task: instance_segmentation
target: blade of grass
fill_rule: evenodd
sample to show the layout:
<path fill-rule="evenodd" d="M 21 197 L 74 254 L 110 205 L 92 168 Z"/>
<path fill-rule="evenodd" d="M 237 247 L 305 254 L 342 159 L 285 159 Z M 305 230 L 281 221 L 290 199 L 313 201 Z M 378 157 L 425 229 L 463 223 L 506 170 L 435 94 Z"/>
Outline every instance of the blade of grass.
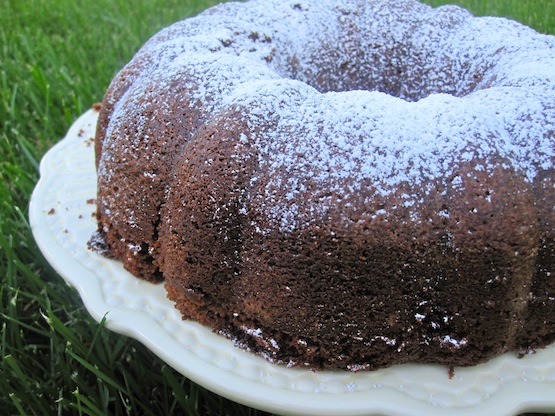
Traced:
<path fill-rule="evenodd" d="M 96 366 L 90 363 L 85 359 L 81 357 L 69 349 L 68 348 L 67 353 L 69 355 L 85 368 L 95 375 L 98 379 L 103 381 L 109 385 L 115 388 L 119 391 L 124 392 L 126 391 L 125 387 L 112 378 L 108 376 L 106 372 L 102 371 Z"/>
<path fill-rule="evenodd" d="M 14 405 L 18 413 L 23 416 L 27 415 L 27 412 L 24 410 L 21 402 L 14 393 L 9 393 L 9 397 L 12 402 Z"/>
<path fill-rule="evenodd" d="M 85 396 L 81 395 L 79 389 L 77 389 L 71 393 L 74 395 L 77 400 L 77 402 L 75 406 L 78 410 L 80 415 L 84 414 L 92 416 L 104 416 L 107 412 L 103 411 L 90 400 Z"/>

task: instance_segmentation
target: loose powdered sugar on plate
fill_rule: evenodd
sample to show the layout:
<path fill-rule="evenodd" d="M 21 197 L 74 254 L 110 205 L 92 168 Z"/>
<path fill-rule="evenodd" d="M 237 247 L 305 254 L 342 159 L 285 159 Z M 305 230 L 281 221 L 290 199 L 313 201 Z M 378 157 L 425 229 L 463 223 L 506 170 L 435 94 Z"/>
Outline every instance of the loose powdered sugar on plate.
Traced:
<path fill-rule="evenodd" d="M 403 365 L 372 372 L 319 372 L 270 364 L 263 359 L 233 346 L 232 342 L 193 322 L 183 320 L 166 296 L 163 286 L 140 281 L 126 272 L 119 263 L 105 258 L 87 249 L 87 242 L 96 228 L 94 199 L 96 195 L 93 136 L 98 113 L 91 109 L 75 122 L 64 139 L 47 153 L 41 163 L 41 178 L 32 196 L 30 208 L 30 221 L 36 241 L 47 259 L 69 284 L 76 288 L 89 312 L 98 322 L 106 316 L 106 326 L 113 331 L 136 338 L 175 369 L 206 388 L 237 402 L 280 414 L 357 415 L 379 414 L 402 415 L 461 415 L 471 413 L 475 415 L 508 415 L 526 411 L 553 411 L 555 407 L 555 345 L 537 351 L 519 359 L 513 354 L 507 354 L 482 365 L 468 368 L 455 368 L 451 379 L 447 367 L 430 365 Z M 463 342 L 449 339 L 444 342 Z"/>

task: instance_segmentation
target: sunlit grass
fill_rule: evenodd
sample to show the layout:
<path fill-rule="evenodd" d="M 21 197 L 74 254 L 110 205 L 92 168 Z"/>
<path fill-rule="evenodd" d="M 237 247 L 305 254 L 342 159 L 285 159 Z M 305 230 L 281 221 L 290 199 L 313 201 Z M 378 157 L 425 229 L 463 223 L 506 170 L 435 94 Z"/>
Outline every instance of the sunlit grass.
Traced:
<path fill-rule="evenodd" d="M 450 1 L 440 0 L 425 0 L 424 2 L 433 6 L 448 4 L 455 4 L 470 10 L 474 15 L 481 16 L 488 15 L 505 17 L 516 20 L 529 26 L 542 33 L 551 34 L 555 34 L 555 2 L 552 0 L 457 0 Z"/>

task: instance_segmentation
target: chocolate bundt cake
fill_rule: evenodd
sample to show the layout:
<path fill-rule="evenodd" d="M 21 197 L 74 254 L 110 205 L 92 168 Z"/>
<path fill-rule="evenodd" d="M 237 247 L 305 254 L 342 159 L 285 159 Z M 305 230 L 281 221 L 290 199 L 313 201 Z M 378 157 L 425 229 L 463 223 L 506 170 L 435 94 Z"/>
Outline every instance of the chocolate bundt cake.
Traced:
<path fill-rule="evenodd" d="M 455 6 L 432 8 L 413 0 L 254 0 L 220 5 L 167 28 L 152 38 L 114 79 L 105 95 L 97 129 L 98 231 L 94 241 L 136 276 L 152 281 L 164 280 L 169 296 L 186 319 L 198 320 L 238 344 L 275 362 L 319 368 L 374 369 L 401 363 L 440 363 L 452 366 L 474 365 L 509 351 L 520 353 L 555 342 L 555 39 L 503 18 L 477 18 Z"/>

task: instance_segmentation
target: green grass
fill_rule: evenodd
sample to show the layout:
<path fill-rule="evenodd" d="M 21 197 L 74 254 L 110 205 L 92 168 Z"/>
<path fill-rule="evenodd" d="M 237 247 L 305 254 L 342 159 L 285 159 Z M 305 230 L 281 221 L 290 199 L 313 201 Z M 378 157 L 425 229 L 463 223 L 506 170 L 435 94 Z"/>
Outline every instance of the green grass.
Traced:
<path fill-rule="evenodd" d="M 38 164 L 43 154 L 64 135 L 71 123 L 94 103 L 99 101 L 114 74 L 152 34 L 172 22 L 196 13 L 212 4 L 214 0 L 144 0 L 131 2 L 127 0 L 1 0 L 0 5 L 0 319 L 1 330 L 0 351 L 0 414 L 80 414 L 86 415 L 115 414 L 259 415 L 263 413 L 223 399 L 194 384 L 169 367 L 138 342 L 107 330 L 89 316 L 76 292 L 67 286 L 43 258 L 33 239 L 27 219 L 29 197 L 38 178 Z M 551 0 L 460 0 L 459 3 L 479 14 L 498 14 L 517 19 L 545 33 L 555 33 L 555 2 Z M 436 6 L 444 1 L 429 0 Z"/>
<path fill-rule="evenodd" d="M 542 33 L 555 34 L 555 2 L 551 0 L 456 0 L 451 1 L 439 0 L 426 0 L 424 2 L 433 6 L 437 6 L 445 4 L 456 4 L 469 10 L 474 14 L 479 16 L 484 15 L 501 16 L 513 19 L 525 24 L 533 28 Z"/>

